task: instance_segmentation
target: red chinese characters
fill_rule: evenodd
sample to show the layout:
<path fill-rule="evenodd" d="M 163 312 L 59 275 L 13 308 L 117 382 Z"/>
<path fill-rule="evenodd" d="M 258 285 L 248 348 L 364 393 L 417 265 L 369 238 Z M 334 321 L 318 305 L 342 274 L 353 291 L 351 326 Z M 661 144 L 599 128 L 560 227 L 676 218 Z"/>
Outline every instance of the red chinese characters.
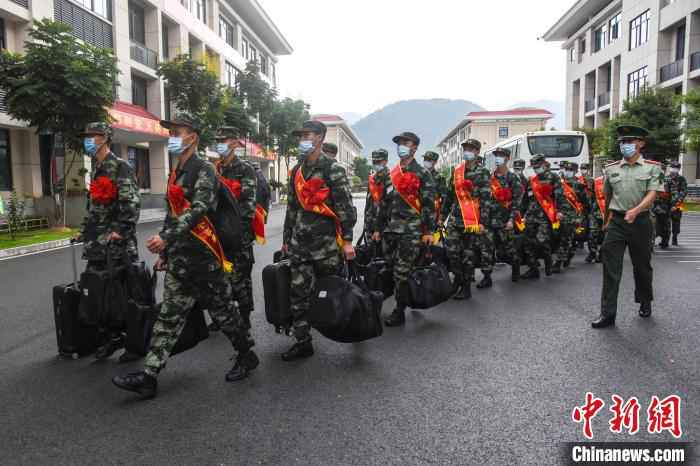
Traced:
<path fill-rule="evenodd" d="M 651 402 L 647 411 L 648 425 L 648 432 L 652 434 L 667 431 L 676 438 L 680 438 L 682 434 L 680 422 L 680 407 L 681 401 L 679 396 L 675 395 L 671 395 L 661 400 L 656 396 L 652 396 Z"/>
<path fill-rule="evenodd" d="M 591 392 L 586 392 L 586 401 L 584 405 L 575 407 L 572 413 L 572 418 L 574 422 L 579 423 L 584 422 L 583 430 L 584 434 L 588 439 L 592 439 L 593 435 L 591 423 L 592 420 L 599 412 L 603 408 L 605 404 L 603 400 L 595 397 Z"/>
<path fill-rule="evenodd" d="M 631 436 L 637 433 L 639 429 L 639 413 L 640 407 L 637 397 L 632 397 L 623 405 L 623 399 L 617 395 L 612 395 L 613 404 L 610 408 L 610 410 L 613 414 L 613 419 L 609 421 L 610 431 L 614 433 L 622 433 L 624 427 Z"/>

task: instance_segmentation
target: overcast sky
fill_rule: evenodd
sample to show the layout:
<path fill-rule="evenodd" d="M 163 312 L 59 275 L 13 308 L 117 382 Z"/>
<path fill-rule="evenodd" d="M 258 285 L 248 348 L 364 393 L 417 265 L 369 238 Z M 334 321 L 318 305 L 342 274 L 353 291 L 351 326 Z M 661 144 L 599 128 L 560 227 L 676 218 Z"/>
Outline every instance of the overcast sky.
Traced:
<path fill-rule="evenodd" d="M 470 100 L 494 111 L 519 102 L 546 99 L 563 101 L 565 96 L 565 53 L 558 43 L 547 43 L 536 40 L 573 4 L 573 0 L 311 0 L 258 0 L 294 48 L 292 56 L 281 58 L 279 68 L 280 89 L 283 96 L 303 99 L 311 103 L 313 113 L 357 112 L 365 115 L 395 101 L 418 98 L 445 98 Z"/>

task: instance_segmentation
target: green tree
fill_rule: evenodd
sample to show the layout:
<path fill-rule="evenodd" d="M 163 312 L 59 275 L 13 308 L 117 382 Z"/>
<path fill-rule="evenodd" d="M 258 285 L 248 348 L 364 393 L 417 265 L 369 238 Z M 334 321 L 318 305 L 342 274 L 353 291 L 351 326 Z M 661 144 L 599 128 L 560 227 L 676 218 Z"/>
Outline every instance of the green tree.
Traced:
<path fill-rule="evenodd" d="M 607 130 L 603 127 L 600 128 L 576 128 L 575 131 L 579 131 L 586 134 L 587 141 L 590 160 L 589 163 L 592 163 L 594 158 L 601 154 L 607 154 L 607 138 L 606 140 Z"/>
<path fill-rule="evenodd" d="M 271 137 L 276 141 L 277 150 L 278 156 L 284 157 L 288 167 L 291 154 L 291 150 L 296 148 L 298 142 L 297 138 L 292 135 L 292 131 L 302 126 L 303 122 L 309 119 L 308 106 L 304 101 L 286 98 L 280 101 L 275 101 L 269 127 Z M 282 179 L 281 173 L 278 172 L 277 176 L 278 180 Z M 280 169 L 280 165 L 278 165 L 278 170 Z"/>
<path fill-rule="evenodd" d="M 686 111 L 684 117 L 684 132 L 686 147 L 687 150 L 696 152 L 700 150 L 700 92 L 696 89 L 690 89 L 682 99 L 686 106 Z"/>
<path fill-rule="evenodd" d="M 224 91 L 224 87 L 219 83 L 219 79 L 215 74 L 208 70 L 206 64 L 193 58 L 189 55 L 179 55 L 172 60 L 162 63 L 158 66 L 157 73 L 166 83 L 172 100 L 178 110 L 188 112 L 201 123 L 200 150 L 212 145 L 215 133 L 224 118 L 225 109 L 229 107 L 227 99 L 231 96 Z"/>
<path fill-rule="evenodd" d="M 261 78 L 258 66 L 254 61 L 248 63 L 245 71 L 238 77 L 236 85 L 237 90 L 236 95 L 241 99 L 248 114 L 256 123 L 252 132 L 252 139 L 268 147 L 272 144 L 273 140 L 272 136 L 269 131 L 269 127 L 274 110 L 277 96 L 276 90 L 270 87 L 268 83 Z"/>
<path fill-rule="evenodd" d="M 35 128 L 38 133 L 54 135 L 54 140 L 59 136 L 65 150 L 62 176 L 52 188 L 54 193 L 56 221 L 65 224 L 65 201 L 68 185 L 65 180 L 74 165 L 82 162 L 82 141 L 79 135 L 90 121 L 110 121 L 109 108 L 114 104 L 114 92 L 118 71 L 115 58 L 111 49 L 95 47 L 74 37 L 70 26 L 46 19 L 34 22 L 29 32 L 29 40 L 25 42 L 25 54 L 18 54 L 5 51 L 0 51 L 0 87 L 7 91 L 8 115 Z M 51 156 L 56 157 L 59 151 L 54 149 Z"/>
<path fill-rule="evenodd" d="M 366 158 L 362 156 L 358 156 L 353 159 L 352 165 L 353 173 L 362 180 L 367 180 L 370 172 L 371 168 Z"/>

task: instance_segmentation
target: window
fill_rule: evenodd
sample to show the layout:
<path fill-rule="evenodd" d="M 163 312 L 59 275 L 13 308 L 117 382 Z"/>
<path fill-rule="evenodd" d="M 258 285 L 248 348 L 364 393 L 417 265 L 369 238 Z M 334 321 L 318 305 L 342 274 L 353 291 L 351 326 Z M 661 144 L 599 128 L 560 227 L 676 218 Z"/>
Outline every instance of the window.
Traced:
<path fill-rule="evenodd" d="M 243 37 L 242 41 L 241 50 L 241 54 L 247 61 L 249 58 L 249 43 L 247 39 Z"/>
<path fill-rule="evenodd" d="M 192 11 L 197 19 L 198 19 L 206 24 L 206 0 L 191 0 L 192 7 Z"/>
<path fill-rule="evenodd" d="M 130 40 L 137 42 L 142 45 L 145 45 L 145 14 L 144 9 L 140 6 L 129 1 L 128 13 L 129 15 L 129 36 Z"/>
<path fill-rule="evenodd" d="M 228 45 L 235 48 L 234 30 L 234 26 L 222 16 L 220 16 L 219 21 L 219 33 L 220 37 L 224 39 Z"/>
<path fill-rule="evenodd" d="M 111 21 L 111 0 L 72 0 L 76 3 L 98 15 L 102 17 Z"/>
<path fill-rule="evenodd" d="M 527 137 L 528 146 L 531 154 L 543 154 L 548 158 L 553 158 L 576 157 L 581 153 L 584 141 L 584 136 L 565 135 L 561 136 L 537 135 L 539 136 L 531 136 Z"/>
<path fill-rule="evenodd" d="M 499 127 L 498 134 L 499 134 L 499 138 L 507 138 L 508 136 L 508 127 Z"/>
<path fill-rule="evenodd" d="M 260 59 L 260 70 L 263 74 L 267 76 L 268 74 L 268 68 L 267 57 L 263 54 L 261 54 Z"/>
<path fill-rule="evenodd" d="M 648 69 L 645 65 L 645 67 L 633 72 L 628 75 L 628 98 L 633 98 L 638 96 L 643 88 L 647 86 Z"/>
<path fill-rule="evenodd" d="M 585 54 L 586 50 L 586 40 L 581 38 L 579 48 L 579 52 L 581 55 Z"/>
<path fill-rule="evenodd" d="M 613 42 L 613 41 L 618 39 L 621 35 L 621 30 L 620 26 L 621 22 L 621 13 L 619 13 L 609 20 L 609 42 Z"/>
<path fill-rule="evenodd" d="M 575 49 L 573 46 L 568 49 L 569 62 L 574 64 L 575 60 Z"/>
<path fill-rule="evenodd" d="M 594 32 L 594 52 L 597 52 L 602 49 L 608 44 L 609 40 L 609 35 L 608 24 L 604 24 Z"/>
<path fill-rule="evenodd" d="M 98 47 L 107 48 L 113 48 L 113 25 L 102 19 L 96 14 L 92 13 L 92 0 L 81 0 L 80 6 L 68 0 L 54 0 L 54 19 L 71 27 L 71 34 L 81 40 Z M 112 10 L 109 8 L 108 13 Z M 106 19 L 111 20 L 108 16 Z M 111 0 L 109 4 L 111 7 Z"/>
<path fill-rule="evenodd" d="M 3 18 L 0 18 L 0 50 L 2 50 L 6 49 L 5 26 Z"/>
<path fill-rule="evenodd" d="M 5 191 L 10 191 L 13 189 L 10 145 L 10 135 L 8 130 L 4 129 L 0 129 L 0 190 Z"/>
<path fill-rule="evenodd" d="M 128 147 L 127 152 L 128 162 L 134 170 L 139 188 L 145 190 L 150 189 L 151 185 L 150 180 L 150 171 L 149 150 L 141 148 Z"/>
<path fill-rule="evenodd" d="M 649 31 L 650 13 L 648 9 L 630 22 L 630 50 L 639 47 L 648 41 Z"/>
<path fill-rule="evenodd" d="M 225 82 L 227 86 L 231 88 L 235 88 L 237 78 L 239 74 L 239 70 L 235 68 L 236 67 L 227 61 L 225 63 Z"/>
<path fill-rule="evenodd" d="M 682 25 L 677 29 L 676 34 L 676 57 L 675 59 L 676 61 L 684 59 L 685 49 L 686 30 L 686 26 Z"/>
<path fill-rule="evenodd" d="M 148 83 L 145 79 L 132 75 L 132 103 L 147 109 L 147 89 Z"/>
<path fill-rule="evenodd" d="M 249 61 L 251 61 L 257 64 L 258 62 L 258 52 L 251 44 L 249 47 L 250 50 L 249 55 L 250 53 Z"/>
<path fill-rule="evenodd" d="M 164 24 L 163 23 L 162 38 L 162 53 L 164 58 L 167 59 L 170 57 L 169 52 L 169 31 L 168 27 Z"/>

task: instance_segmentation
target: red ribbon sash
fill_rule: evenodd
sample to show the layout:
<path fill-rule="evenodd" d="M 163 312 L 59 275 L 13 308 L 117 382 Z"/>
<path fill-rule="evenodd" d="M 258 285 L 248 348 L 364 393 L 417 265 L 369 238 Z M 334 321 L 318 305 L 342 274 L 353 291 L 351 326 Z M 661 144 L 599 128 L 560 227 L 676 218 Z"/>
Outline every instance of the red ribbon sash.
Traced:
<path fill-rule="evenodd" d="M 580 215 L 583 211 L 583 205 L 579 200 L 575 192 L 569 183 L 564 179 L 562 179 L 562 184 L 564 192 L 565 197 L 571 206 L 575 209 L 577 214 Z"/>
<path fill-rule="evenodd" d="M 596 200 L 598 204 L 601 214 L 604 215 L 605 213 L 606 202 L 604 190 L 604 177 L 599 177 L 594 180 L 594 185 Z"/>
<path fill-rule="evenodd" d="M 382 194 L 383 188 L 382 184 L 376 181 L 375 175 L 369 175 L 368 185 L 370 194 L 375 205 L 380 203 L 382 198 Z"/>
<path fill-rule="evenodd" d="M 404 173 L 399 162 L 399 164 L 391 171 L 390 175 L 394 188 L 402 198 L 416 213 L 420 215 L 422 208 L 419 196 L 420 181 L 414 173 L 410 172 Z"/>
<path fill-rule="evenodd" d="M 255 214 L 252 221 L 252 228 L 257 242 L 262 245 L 266 244 L 265 227 L 265 221 L 268 213 L 260 204 L 256 204 L 256 209 Z"/>
<path fill-rule="evenodd" d="M 542 208 L 550 222 L 554 230 L 558 229 L 560 225 L 557 217 L 557 213 L 553 198 L 552 185 L 545 183 L 543 183 L 538 179 L 537 174 L 530 179 L 532 190 L 537 201 Z"/>
<path fill-rule="evenodd" d="M 476 233 L 480 233 L 480 207 L 479 200 L 472 198 L 471 193 L 474 187 L 471 180 L 465 179 L 466 163 L 462 162 L 455 170 L 454 175 L 454 181 L 455 193 L 458 200 L 466 232 Z"/>
<path fill-rule="evenodd" d="M 338 246 L 342 248 L 344 244 L 342 236 L 342 229 L 340 224 L 340 220 L 335 213 L 325 202 L 330 194 L 330 188 L 327 187 L 322 179 L 318 178 L 311 178 L 307 181 L 303 176 L 301 166 L 296 171 L 294 182 L 296 195 L 301 205 L 304 210 L 334 219 L 336 226 L 336 239 Z"/>
<path fill-rule="evenodd" d="M 509 210 L 512 206 L 512 201 L 513 197 L 512 192 L 509 188 L 504 188 L 499 181 L 497 177 L 494 174 L 491 179 L 491 189 L 494 199 L 496 199 L 503 208 Z"/>

